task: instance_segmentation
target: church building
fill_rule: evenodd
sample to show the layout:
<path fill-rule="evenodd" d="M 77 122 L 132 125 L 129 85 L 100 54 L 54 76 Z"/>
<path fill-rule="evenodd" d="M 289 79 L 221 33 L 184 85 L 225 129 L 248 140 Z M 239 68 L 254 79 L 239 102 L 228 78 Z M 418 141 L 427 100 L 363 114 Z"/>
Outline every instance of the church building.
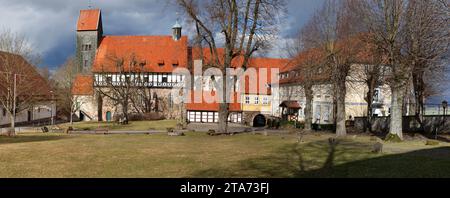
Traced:
<path fill-rule="evenodd" d="M 184 86 L 185 76 L 173 74 L 177 68 L 186 68 L 192 73 L 194 63 L 202 64 L 206 69 L 208 62 L 208 58 L 198 56 L 198 50 L 209 51 L 208 49 L 193 49 L 188 43 L 188 37 L 182 35 L 182 26 L 177 22 L 172 28 L 172 35 L 162 36 L 117 36 L 103 35 L 102 15 L 99 9 L 90 10 L 81 10 L 76 30 L 77 40 L 76 55 L 78 60 L 80 75 L 76 77 L 72 90 L 78 107 L 77 116 L 83 121 L 113 121 L 121 116 L 125 105 L 128 112 L 140 114 L 150 112 L 156 112 L 168 119 L 176 119 L 182 116 L 189 122 L 199 122 L 204 123 L 217 122 L 219 105 L 215 103 L 210 104 L 205 102 L 182 104 L 178 105 L 173 103 L 171 92 L 172 88 L 179 88 Z M 246 88 L 233 94 L 236 99 L 230 106 L 229 122 L 243 123 L 255 126 L 254 120 L 257 119 L 259 123 L 264 123 L 267 118 L 273 114 L 273 106 L 279 106 L 273 98 L 269 83 L 260 86 L 267 86 L 267 93 L 251 92 Z M 260 58 L 252 58 L 249 62 L 249 67 L 254 67 L 259 73 L 259 69 L 284 68 L 287 59 Z M 210 92 L 215 90 L 202 82 L 202 90 L 191 90 L 195 92 Z M 233 62 L 233 67 L 241 67 L 240 59 Z M 268 80 L 272 75 L 279 76 L 268 72 Z M 123 100 L 130 101 L 125 104 Z M 191 81 L 196 82 L 195 77 Z"/>

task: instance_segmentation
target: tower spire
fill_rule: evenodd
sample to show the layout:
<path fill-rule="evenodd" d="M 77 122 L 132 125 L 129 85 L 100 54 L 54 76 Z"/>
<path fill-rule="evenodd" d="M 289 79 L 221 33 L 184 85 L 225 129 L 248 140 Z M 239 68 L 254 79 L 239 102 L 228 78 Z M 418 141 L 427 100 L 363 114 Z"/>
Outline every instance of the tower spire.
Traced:
<path fill-rule="evenodd" d="M 92 0 L 89 0 L 88 3 L 88 9 L 92 9 Z"/>
<path fill-rule="evenodd" d="M 177 11 L 177 19 L 175 25 L 172 27 L 173 31 L 173 39 L 177 41 L 181 39 L 181 34 L 182 26 L 180 25 L 179 18 L 180 20 L 179 15 L 179 14 Z"/>

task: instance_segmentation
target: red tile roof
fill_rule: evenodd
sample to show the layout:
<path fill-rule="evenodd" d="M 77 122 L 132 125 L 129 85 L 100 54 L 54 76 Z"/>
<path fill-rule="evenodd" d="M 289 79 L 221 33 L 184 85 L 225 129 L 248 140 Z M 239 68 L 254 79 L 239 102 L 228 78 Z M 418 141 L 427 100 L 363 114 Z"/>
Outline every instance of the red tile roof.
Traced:
<path fill-rule="evenodd" d="M 101 11 L 98 9 L 95 9 L 91 10 L 81 10 L 80 13 L 77 26 L 77 31 L 89 31 L 98 30 L 101 16 Z"/>
<path fill-rule="evenodd" d="M 214 93 L 216 92 L 211 91 L 211 93 L 206 93 L 206 94 L 202 96 L 203 92 L 199 91 L 195 91 L 195 94 L 197 94 L 202 97 L 202 101 L 200 103 L 196 103 L 194 99 L 194 92 L 189 92 L 189 96 L 191 97 L 191 101 L 188 103 L 186 103 L 186 109 L 192 111 L 218 111 L 219 109 L 219 103 L 216 102 L 208 103 L 208 101 L 221 101 L 217 98 L 220 97 Z M 234 102 L 229 104 L 229 111 L 234 112 L 238 112 L 242 111 L 239 95 L 237 93 L 233 93 L 233 96 Z"/>
<path fill-rule="evenodd" d="M 72 90 L 72 94 L 75 95 L 93 95 L 94 92 L 93 87 L 93 77 L 90 75 L 77 75 L 74 80 Z"/>
<path fill-rule="evenodd" d="M 0 95 L 7 95 L 8 86 L 12 81 L 13 77 L 14 76 L 10 74 L 17 74 L 17 94 L 19 98 L 22 96 L 34 96 L 38 97 L 43 100 L 51 100 L 51 88 L 47 80 L 43 78 L 40 74 L 36 69 L 36 67 L 32 65 L 20 55 L 0 51 Z"/>
<path fill-rule="evenodd" d="M 123 63 L 125 71 L 130 71 L 134 72 L 139 71 L 161 73 L 168 73 L 179 67 L 187 67 L 188 63 L 188 40 L 187 36 L 184 36 L 178 41 L 173 40 L 172 36 L 104 36 L 101 42 L 94 61 L 92 72 L 119 72 L 117 65 L 118 60 L 123 59 Z M 132 56 L 137 63 L 135 66 L 130 66 Z"/>

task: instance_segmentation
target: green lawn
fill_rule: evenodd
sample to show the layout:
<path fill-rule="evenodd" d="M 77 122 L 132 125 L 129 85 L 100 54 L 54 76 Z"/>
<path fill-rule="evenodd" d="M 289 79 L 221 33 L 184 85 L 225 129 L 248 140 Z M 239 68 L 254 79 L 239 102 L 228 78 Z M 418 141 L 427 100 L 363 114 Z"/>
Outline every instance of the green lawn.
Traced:
<path fill-rule="evenodd" d="M 134 131 L 157 130 L 164 130 L 175 126 L 177 122 L 176 120 L 163 120 L 159 121 L 133 121 L 131 122 L 127 125 L 123 125 L 117 124 L 113 122 L 75 122 L 73 125 L 74 129 L 83 130 L 94 130 L 98 128 L 108 128 L 109 130 L 122 131 Z M 63 124 L 58 126 L 65 128 L 69 127 L 71 125 L 69 124 Z"/>
<path fill-rule="evenodd" d="M 313 135 L 304 136 L 305 143 L 297 143 L 297 139 L 292 136 L 282 136 L 278 135 L 268 136 L 247 134 L 230 136 L 209 136 L 204 133 L 191 133 L 178 137 L 170 137 L 164 134 L 148 135 L 77 135 L 32 133 L 19 135 L 12 138 L 0 136 L 0 177 L 170 177 L 324 177 L 450 177 L 450 148 L 448 143 L 437 146 L 425 146 L 421 141 L 395 144 L 386 144 L 386 154 L 374 154 L 370 152 L 372 143 L 369 137 L 348 138 L 339 142 L 336 147 L 330 148 L 327 139 L 330 135 L 317 136 Z"/>

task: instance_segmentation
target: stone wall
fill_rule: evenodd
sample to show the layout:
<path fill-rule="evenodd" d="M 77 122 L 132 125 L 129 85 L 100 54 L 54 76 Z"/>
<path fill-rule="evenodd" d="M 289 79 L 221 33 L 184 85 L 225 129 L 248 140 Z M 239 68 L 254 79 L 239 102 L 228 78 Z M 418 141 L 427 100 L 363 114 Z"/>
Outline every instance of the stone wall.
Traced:
<path fill-rule="evenodd" d="M 79 67 L 80 71 L 84 73 L 89 73 L 91 72 L 91 68 L 95 58 L 96 51 L 98 47 L 99 37 L 101 37 L 101 35 L 96 31 L 80 31 L 76 33 L 77 42 L 76 45 L 76 57 Z M 91 50 L 84 51 L 82 48 L 83 45 L 91 45 Z M 86 68 L 84 65 L 84 61 L 88 61 L 87 62 Z"/>
<path fill-rule="evenodd" d="M 446 116 L 424 116 L 423 123 L 424 121 L 424 132 L 429 133 L 433 133 L 436 131 L 446 133 L 450 132 L 450 116 L 448 115 Z M 416 120 L 414 116 L 403 116 L 403 132 L 421 132 L 419 123 Z M 385 133 L 389 131 L 389 125 L 390 117 L 378 117 L 374 119 L 372 126 L 373 132 L 385 132 Z M 365 126 L 366 121 L 366 117 L 355 117 L 355 127 L 359 130 L 363 131 L 366 125 Z"/>

